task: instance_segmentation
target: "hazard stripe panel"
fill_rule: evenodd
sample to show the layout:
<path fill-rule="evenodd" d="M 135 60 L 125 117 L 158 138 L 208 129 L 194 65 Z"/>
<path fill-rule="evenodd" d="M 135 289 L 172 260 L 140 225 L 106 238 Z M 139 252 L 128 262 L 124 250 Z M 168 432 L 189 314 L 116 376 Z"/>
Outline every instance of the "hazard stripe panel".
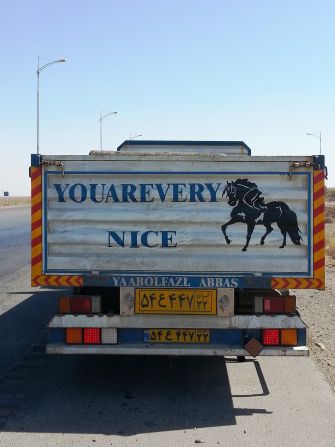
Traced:
<path fill-rule="evenodd" d="M 74 287 L 83 285 L 83 276 L 65 275 L 43 275 L 42 258 L 43 243 L 42 232 L 42 167 L 31 167 L 31 247 L 31 282 L 32 286 L 69 286 Z"/>
<path fill-rule="evenodd" d="M 31 229 L 34 234 L 31 243 L 31 268 L 32 278 L 36 277 L 42 273 L 42 167 L 32 167 L 31 172 Z"/>
<path fill-rule="evenodd" d="M 309 279 L 301 278 L 272 278 L 271 287 L 275 289 L 300 289 L 324 289 L 325 287 L 325 211 L 324 202 L 325 198 L 324 175 L 324 170 L 314 171 L 313 184 L 313 278 Z"/>
<path fill-rule="evenodd" d="M 39 275 L 32 278 L 32 286 L 65 286 L 78 287 L 83 286 L 83 277 L 81 276 L 67 275 L 69 276 L 61 275 Z"/>

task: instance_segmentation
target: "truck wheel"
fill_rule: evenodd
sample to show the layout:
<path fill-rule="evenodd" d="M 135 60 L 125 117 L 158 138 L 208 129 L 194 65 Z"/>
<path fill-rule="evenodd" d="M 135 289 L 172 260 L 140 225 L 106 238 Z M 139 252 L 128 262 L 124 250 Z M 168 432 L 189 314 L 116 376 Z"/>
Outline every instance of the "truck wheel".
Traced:
<path fill-rule="evenodd" d="M 240 362 L 245 362 L 246 358 L 245 360 L 245 356 L 237 356 L 237 361 Z"/>

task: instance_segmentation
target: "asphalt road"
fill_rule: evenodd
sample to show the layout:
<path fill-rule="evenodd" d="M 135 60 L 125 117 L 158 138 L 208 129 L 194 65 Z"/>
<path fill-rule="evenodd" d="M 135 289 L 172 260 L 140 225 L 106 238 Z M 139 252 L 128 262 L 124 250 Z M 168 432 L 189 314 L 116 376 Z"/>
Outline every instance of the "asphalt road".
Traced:
<path fill-rule="evenodd" d="M 29 229 L 30 221 L 30 208 L 26 206 L 20 206 L 16 207 L 0 207 L 0 281 L 8 274 L 16 270 L 25 266 L 28 266 L 30 253 L 29 249 L 30 233 Z"/>
<path fill-rule="evenodd" d="M 333 446 L 335 437 L 335 396 L 316 365 L 311 358 L 261 358 L 243 363 L 221 358 L 161 358 L 77 356 L 47 356 L 44 351 L 45 325 L 55 311 L 59 292 L 47 289 L 31 289 L 29 283 L 29 209 L 0 210 L 0 437 L 0 446 L 44 447 L 49 446 L 192 446 L 199 443 L 208 446 Z"/>

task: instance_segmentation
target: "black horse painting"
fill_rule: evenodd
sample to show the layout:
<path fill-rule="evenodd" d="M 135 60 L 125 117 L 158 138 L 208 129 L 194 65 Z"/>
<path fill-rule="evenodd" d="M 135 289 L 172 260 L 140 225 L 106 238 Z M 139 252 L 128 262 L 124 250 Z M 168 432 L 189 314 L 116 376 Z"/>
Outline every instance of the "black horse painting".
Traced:
<path fill-rule="evenodd" d="M 226 231 L 227 227 L 236 223 L 245 223 L 247 227 L 246 243 L 242 250 L 246 252 L 253 232 L 256 225 L 264 225 L 266 229 L 265 234 L 261 237 L 260 244 L 264 245 L 266 237 L 273 231 L 272 224 L 276 223 L 283 236 L 282 245 L 278 248 L 284 248 L 286 245 L 286 239 L 287 233 L 295 245 L 301 245 L 301 237 L 296 215 L 285 202 L 279 201 L 274 201 L 265 203 L 262 193 L 258 188 L 256 184 L 251 182 L 246 179 L 238 179 L 235 181 L 227 182 L 222 195 L 227 197 L 229 206 L 234 207 L 230 215 L 231 219 L 221 227 L 227 244 L 232 243 L 228 237 Z"/>

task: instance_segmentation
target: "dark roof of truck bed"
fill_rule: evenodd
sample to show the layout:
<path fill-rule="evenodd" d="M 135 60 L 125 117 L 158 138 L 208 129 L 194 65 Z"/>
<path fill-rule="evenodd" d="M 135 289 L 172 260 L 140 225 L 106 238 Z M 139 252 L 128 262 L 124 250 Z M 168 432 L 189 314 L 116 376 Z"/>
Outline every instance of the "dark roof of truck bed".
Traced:
<path fill-rule="evenodd" d="M 211 146 L 215 147 L 220 146 L 224 147 L 227 146 L 237 146 L 245 148 L 249 155 L 251 155 L 251 149 L 242 141 L 203 141 L 181 140 L 125 140 L 119 147 L 118 145 L 117 151 L 119 151 L 126 146 L 146 146 L 150 145 L 169 146 Z"/>

